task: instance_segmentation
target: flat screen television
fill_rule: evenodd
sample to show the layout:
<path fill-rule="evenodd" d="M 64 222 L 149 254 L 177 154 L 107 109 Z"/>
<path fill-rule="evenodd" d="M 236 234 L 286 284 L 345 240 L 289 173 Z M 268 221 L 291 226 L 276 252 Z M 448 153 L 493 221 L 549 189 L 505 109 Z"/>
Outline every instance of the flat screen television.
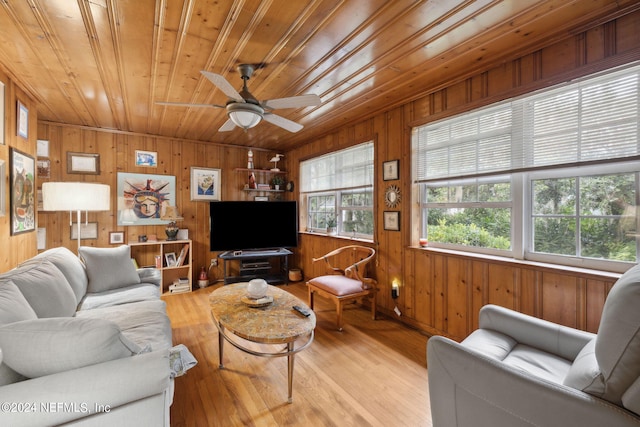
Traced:
<path fill-rule="evenodd" d="M 267 201 L 263 202 L 247 201 L 222 201 L 210 203 L 210 251 L 247 250 L 264 250 L 278 248 L 289 248 L 296 247 L 298 243 L 298 214 L 296 201 Z"/>

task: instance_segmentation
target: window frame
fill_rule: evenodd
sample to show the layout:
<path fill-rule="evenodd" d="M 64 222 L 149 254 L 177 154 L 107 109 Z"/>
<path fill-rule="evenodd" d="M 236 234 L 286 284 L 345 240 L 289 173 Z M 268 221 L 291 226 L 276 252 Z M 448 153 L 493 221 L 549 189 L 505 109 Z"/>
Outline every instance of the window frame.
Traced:
<path fill-rule="evenodd" d="M 557 85 L 418 126 L 412 129 L 411 145 L 413 172 L 413 197 L 418 199 L 414 220 L 418 222 L 417 232 L 412 233 L 412 245 L 417 246 L 427 222 L 426 208 L 448 207 L 446 203 L 442 205 L 423 203 L 426 185 L 461 182 L 487 177 L 510 176 L 512 194 L 511 229 L 512 247 L 510 251 L 430 241 L 429 246 L 475 253 L 503 256 L 526 261 L 541 262 L 618 272 L 623 272 L 640 260 L 640 244 L 636 238 L 636 262 L 610 260 L 534 252 L 532 183 L 541 177 L 549 178 L 602 176 L 633 172 L 635 176 L 636 207 L 640 205 L 640 61 Z M 555 142 L 550 151 L 539 151 L 533 142 L 545 138 L 547 130 L 556 131 L 544 119 L 553 115 L 532 115 L 532 107 L 536 102 L 559 97 L 574 90 L 578 91 L 576 138 L 577 155 L 575 159 L 545 163 L 544 157 L 539 164 L 536 155 L 551 157 L 556 153 L 563 153 L 562 138 Z M 510 139 L 505 132 L 505 141 L 510 140 L 511 149 L 506 151 L 499 141 L 496 154 L 507 153 L 506 157 L 495 157 L 497 163 L 504 165 L 511 163 L 510 167 L 483 165 L 487 161 L 491 162 L 494 154 L 481 144 L 498 135 L 486 124 L 510 128 Z M 595 94 L 614 101 L 623 96 L 635 119 L 630 121 L 626 114 L 621 120 L 616 114 L 619 105 L 602 103 L 599 108 L 607 108 L 600 126 L 597 107 L 600 100 Z M 492 207 L 471 203 L 457 203 L 456 207 Z M 511 107 L 510 119 L 502 115 L 501 109 Z M 634 133 L 618 126 L 636 125 Z M 617 140 L 618 131 L 622 132 L 622 139 Z M 580 230 L 576 230 L 576 239 L 580 239 Z M 577 217 L 589 218 L 577 212 Z M 630 99 L 635 99 L 635 103 L 628 104 Z M 608 86 L 614 90 L 604 92 Z M 546 149 L 545 140 L 540 147 Z M 452 132 L 460 127 L 462 132 Z M 593 217 L 605 219 L 605 215 Z"/>
<path fill-rule="evenodd" d="M 300 191 L 300 206 L 302 206 L 305 231 L 315 233 L 328 234 L 326 228 L 320 228 L 311 224 L 309 208 L 311 204 L 311 198 L 316 197 L 333 196 L 335 202 L 333 207 L 336 223 L 336 235 L 344 237 L 355 238 L 368 241 L 373 241 L 376 227 L 375 218 L 375 152 L 374 140 L 369 140 L 314 158 L 308 159 L 308 161 L 313 161 L 317 159 L 322 162 L 321 158 L 327 156 L 332 156 L 336 158 L 336 164 L 342 164 L 341 159 L 338 157 L 343 153 L 348 156 L 352 155 L 354 149 L 361 147 L 364 149 L 370 149 L 371 163 L 364 165 L 365 170 L 370 170 L 370 173 L 365 173 L 363 177 L 370 177 L 370 182 L 349 186 L 336 186 L 336 188 L 329 188 L 325 185 L 318 189 L 305 190 L 303 182 Z M 371 213 L 372 223 L 372 233 L 368 234 L 350 231 L 344 231 L 344 226 L 342 218 L 342 212 L 348 210 L 350 211 L 357 210 L 367 211 Z M 342 206 L 342 199 L 344 194 L 359 193 L 367 193 L 371 193 L 371 206 Z M 304 161 L 300 163 L 300 175 L 303 176 Z M 346 169 L 342 168 L 338 169 L 343 171 Z M 337 182 L 342 182 L 339 178 Z"/>

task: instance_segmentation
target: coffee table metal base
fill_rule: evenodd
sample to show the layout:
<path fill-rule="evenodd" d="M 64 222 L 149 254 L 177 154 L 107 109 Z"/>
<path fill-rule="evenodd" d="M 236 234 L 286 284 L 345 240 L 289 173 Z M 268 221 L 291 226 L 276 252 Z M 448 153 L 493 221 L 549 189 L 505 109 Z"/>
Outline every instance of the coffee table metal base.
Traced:
<path fill-rule="evenodd" d="M 278 351 L 278 350 L 271 352 L 262 352 L 247 348 L 234 340 L 231 336 L 228 336 L 224 327 L 217 322 L 215 322 L 219 332 L 218 340 L 219 342 L 219 367 L 224 369 L 223 356 L 224 344 L 225 340 L 238 349 L 252 355 L 262 357 L 287 357 L 288 365 L 288 404 L 293 402 L 292 396 L 293 380 L 294 360 L 295 354 L 305 349 L 313 342 L 314 336 L 314 331 L 312 330 L 309 334 L 306 341 L 300 346 L 295 349 L 295 342 L 289 342 Z"/>

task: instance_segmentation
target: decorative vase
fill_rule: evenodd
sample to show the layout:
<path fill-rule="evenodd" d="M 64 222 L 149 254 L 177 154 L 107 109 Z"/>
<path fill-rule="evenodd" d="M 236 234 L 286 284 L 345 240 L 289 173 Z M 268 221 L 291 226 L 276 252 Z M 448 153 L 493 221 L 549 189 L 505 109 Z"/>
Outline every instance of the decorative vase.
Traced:
<path fill-rule="evenodd" d="M 208 286 L 209 284 L 209 279 L 206 271 L 204 266 L 203 266 L 199 274 L 198 280 L 198 284 L 200 288 L 204 288 Z"/>
<path fill-rule="evenodd" d="M 168 223 L 166 227 L 165 232 L 167 236 L 167 240 L 171 241 L 176 240 L 177 240 L 177 234 L 179 230 L 177 226 L 176 222 L 172 221 Z"/>
<path fill-rule="evenodd" d="M 251 279 L 247 288 L 248 297 L 254 299 L 258 299 L 264 297 L 266 294 L 268 286 L 267 282 L 263 279 Z"/>

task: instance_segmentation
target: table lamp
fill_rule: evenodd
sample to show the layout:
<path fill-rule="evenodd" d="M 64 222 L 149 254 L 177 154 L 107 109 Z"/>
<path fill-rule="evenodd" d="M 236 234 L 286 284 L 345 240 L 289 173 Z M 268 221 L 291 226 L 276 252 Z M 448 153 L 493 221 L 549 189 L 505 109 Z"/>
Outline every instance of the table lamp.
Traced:
<path fill-rule="evenodd" d="M 71 212 L 76 210 L 78 233 L 77 231 L 78 250 L 80 246 L 81 236 L 81 211 L 85 211 L 85 222 L 87 222 L 88 211 L 106 211 L 110 210 L 110 186 L 105 184 L 81 182 L 45 182 L 42 186 L 43 210 L 48 211 L 69 211 L 70 215 L 70 225 L 72 225 L 72 219 Z"/>

